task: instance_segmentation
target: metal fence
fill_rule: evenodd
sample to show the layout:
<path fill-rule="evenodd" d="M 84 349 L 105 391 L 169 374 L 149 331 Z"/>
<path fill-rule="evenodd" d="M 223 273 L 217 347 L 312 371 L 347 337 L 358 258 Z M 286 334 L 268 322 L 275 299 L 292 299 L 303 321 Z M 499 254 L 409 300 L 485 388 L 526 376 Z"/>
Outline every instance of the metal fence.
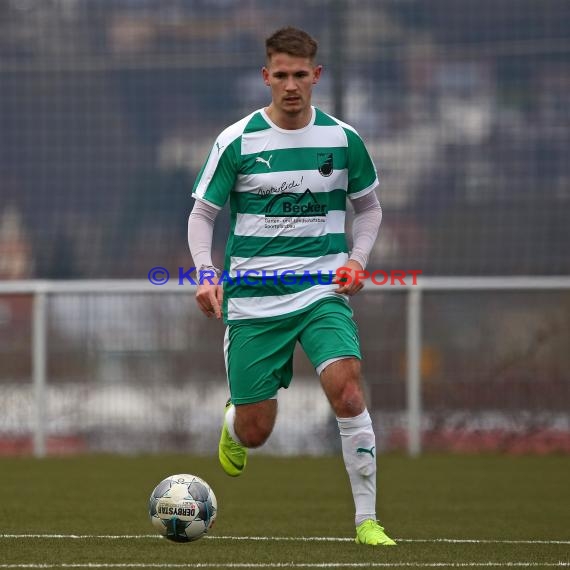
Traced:
<path fill-rule="evenodd" d="M 223 326 L 203 318 L 195 306 L 191 286 L 155 286 L 140 281 L 27 281 L 0 284 L 0 308 L 18 315 L 19 326 L 11 330 L 10 341 L 0 344 L 0 453 L 70 453 L 96 451 L 127 453 L 173 451 L 214 454 L 227 391 L 222 352 Z M 417 285 L 373 287 L 353 299 L 364 355 L 364 377 L 380 450 L 405 449 L 413 456 L 424 448 L 461 451 L 570 452 L 570 383 L 567 372 L 570 366 L 570 278 L 509 278 L 420 278 Z M 295 359 L 295 377 L 290 389 L 281 393 L 279 424 L 264 452 L 319 454 L 333 452 L 338 444 L 335 421 L 308 361 L 300 352 Z"/>

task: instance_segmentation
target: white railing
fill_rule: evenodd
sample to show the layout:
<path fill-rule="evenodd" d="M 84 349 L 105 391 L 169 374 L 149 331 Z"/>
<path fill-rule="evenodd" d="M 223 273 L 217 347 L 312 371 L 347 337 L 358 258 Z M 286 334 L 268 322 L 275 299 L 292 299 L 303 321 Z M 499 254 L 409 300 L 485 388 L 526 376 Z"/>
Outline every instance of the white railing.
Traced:
<path fill-rule="evenodd" d="M 421 452 L 421 425 L 422 409 L 421 386 L 422 320 L 422 292 L 427 291 L 525 291 L 570 290 L 570 276 L 536 277 L 419 277 L 416 285 L 410 284 L 386 287 L 369 285 L 367 293 L 405 292 L 407 296 L 406 377 L 408 440 L 407 445 L 409 455 L 416 456 Z M 105 293 L 189 293 L 189 287 L 170 283 L 160 286 L 155 286 L 145 280 L 91 280 L 57 281 L 28 280 L 0 282 L 0 295 L 29 294 L 33 296 L 32 349 L 32 363 L 34 394 L 34 456 L 43 457 L 46 453 L 45 396 L 47 373 L 47 308 L 46 299 L 50 294 Z"/>

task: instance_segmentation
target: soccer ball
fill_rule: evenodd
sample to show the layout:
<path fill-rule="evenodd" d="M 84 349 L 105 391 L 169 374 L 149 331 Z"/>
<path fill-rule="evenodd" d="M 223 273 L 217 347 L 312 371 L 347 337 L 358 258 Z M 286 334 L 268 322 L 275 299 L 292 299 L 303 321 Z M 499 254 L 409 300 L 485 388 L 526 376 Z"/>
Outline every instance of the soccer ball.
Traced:
<path fill-rule="evenodd" d="M 149 514 L 152 524 L 159 533 L 168 539 L 177 542 L 187 542 L 197 540 L 207 533 L 214 523 L 217 513 L 217 502 L 214 492 L 206 482 L 197 476 L 189 474 L 178 474 L 169 476 L 158 484 L 152 492 L 149 501 Z"/>

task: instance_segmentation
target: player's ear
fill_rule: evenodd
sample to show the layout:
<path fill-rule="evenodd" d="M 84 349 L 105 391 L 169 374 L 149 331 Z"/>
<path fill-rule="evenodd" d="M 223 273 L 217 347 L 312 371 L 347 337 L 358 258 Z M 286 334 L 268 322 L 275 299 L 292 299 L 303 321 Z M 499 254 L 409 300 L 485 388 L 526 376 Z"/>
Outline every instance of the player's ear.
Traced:
<path fill-rule="evenodd" d="M 322 65 L 318 65 L 314 67 L 313 72 L 313 84 L 317 84 L 320 78 L 322 71 L 323 67 Z"/>
<path fill-rule="evenodd" d="M 268 86 L 270 85 L 269 78 L 269 70 L 264 66 L 262 69 L 262 75 L 265 85 Z"/>

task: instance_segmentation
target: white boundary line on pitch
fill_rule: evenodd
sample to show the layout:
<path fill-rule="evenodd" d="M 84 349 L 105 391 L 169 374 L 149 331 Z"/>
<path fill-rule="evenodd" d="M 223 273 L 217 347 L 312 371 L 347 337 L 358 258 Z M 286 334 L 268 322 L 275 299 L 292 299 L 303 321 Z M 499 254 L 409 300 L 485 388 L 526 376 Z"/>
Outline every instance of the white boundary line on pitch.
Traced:
<path fill-rule="evenodd" d="M 229 562 L 225 563 L 211 562 L 200 562 L 184 564 L 171 563 L 135 562 L 125 563 L 87 562 L 52 564 L 21 563 L 17 564 L 0 564 L 0 568 L 146 568 L 420 568 L 469 568 L 501 566 L 508 568 L 566 567 L 570 566 L 570 562 L 524 562 L 519 562 L 258 562 Z"/>
<path fill-rule="evenodd" d="M 377 567 L 381 568 L 390 567 L 420 567 L 441 568 L 450 567 L 454 568 L 477 567 L 566 567 L 570 566 L 570 562 L 528 562 L 524 561 L 518 562 L 490 562 L 375 562 L 337 563 L 333 562 L 311 563 L 192 563 L 185 564 L 173 563 L 68 563 L 51 564 L 33 563 L 0 564 L 0 568 L 7 569 L 28 568 L 32 569 L 65 568 L 85 568 L 89 569 L 104 568 L 190 568 L 227 568 L 231 569 L 238 568 L 250 568 L 254 569 L 261 568 L 364 568 Z"/>
<path fill-rule="evenodd" d="M 453 543 L 462 544 L 466 543 L 479 544 L 570 544 L 570 540 L 546 539 L 479 539 L 457 538 L 394 538 L 398 541 L 408 543 Z M 64 534 L 6 534 L 0 534 L 0 539 L 28 539 L 32 538 L 41 539 L 106 539 L 110 540 L 133 539 L 161 539 L 165 538 L 157 534 L 133 535 L 86 535 Z M 354 538 L 342 537 L 297 537 L 275 536 L 268 537 L 264 536 L 234 536 L 228 535 L 224 536 L 208 535 L 204 539 L 213 540 L 254 541 L 329 542 L 353 542 Z"/>

